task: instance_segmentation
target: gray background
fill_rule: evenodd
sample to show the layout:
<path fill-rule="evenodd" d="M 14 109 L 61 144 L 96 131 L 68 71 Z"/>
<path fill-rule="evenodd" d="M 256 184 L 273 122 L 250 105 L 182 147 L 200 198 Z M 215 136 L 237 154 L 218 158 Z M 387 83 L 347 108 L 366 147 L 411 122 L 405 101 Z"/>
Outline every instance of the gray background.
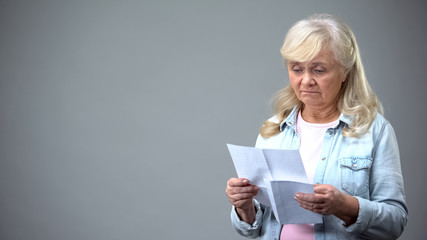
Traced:
<path fill-rule="evenodd" d="M 401 239 L 422 239 L 425 234 L 425 223 L 427 195 L 425 189 L 427 160 L 425 140 L 427 133 L 424 122 L 427 117 L 425 92 L 427 88 L 426 4 L 418 1 L 129 1 L 0 1 L 0 240 L 33 239 L 37 240 L 74 239 L 242 239 L 231 229 L 229 217 L 230 205 L 224 193 L 226 180 L 236 175 L 225 144 L 253 145 L 262 122 L 272 114 L 270 101 L 275 92 L 286 85 L 288 80 L 279 51 L 286 31 L 295 21 L 317 12 L 326 12 L 343 17 L 354 30 L 359 43 L 368 78 L 385 107 L 386 116 L 394 126 L 398 137 L 410 215 L 409 223 Z"/>

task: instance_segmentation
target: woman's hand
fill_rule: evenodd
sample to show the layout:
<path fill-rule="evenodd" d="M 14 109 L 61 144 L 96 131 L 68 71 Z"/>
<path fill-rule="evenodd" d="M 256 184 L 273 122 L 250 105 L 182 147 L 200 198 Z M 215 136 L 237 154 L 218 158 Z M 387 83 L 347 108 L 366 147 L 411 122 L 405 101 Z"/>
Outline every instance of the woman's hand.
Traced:
<path fill-rule="evenodd" d="M 242 220 L 250 224 L 252 224 L 255 220 L 255 215 L 256 213 L 253 201 L 253 197 L 257 194 L 258 190 L 257 186 L 250 184 L 248 180 L 243 178 L 230 178 L 227 183 L 226 191 L 225 191 L 231 203 L 236 209 L 237 213 Z"/>
<path fill-rule="evenodd" d="M 353 224 L 357 220 L 359 209 L 359 204 L 356 198 L 341 192 L 332 185 L 324 184 L 313 184 L 314 194 L 302 193 L 296 193 L 295 198 L 300 204 L 300 206 L 308 210 L 324 215 L 330 215 L 332 214 L 339 218 L 345 222 L 346 226 Z"/>

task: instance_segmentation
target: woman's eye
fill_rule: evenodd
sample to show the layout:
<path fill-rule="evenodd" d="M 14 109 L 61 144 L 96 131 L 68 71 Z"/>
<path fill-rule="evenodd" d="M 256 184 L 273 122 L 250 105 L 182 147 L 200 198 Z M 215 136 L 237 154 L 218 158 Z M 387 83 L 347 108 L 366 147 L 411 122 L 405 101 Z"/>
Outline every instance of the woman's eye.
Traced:
<path fill-rule="evenodd" d="M 325 70 L 321 69 L 315 69 L 314 72 L 318 74 L 321 74 L 325 72 Z"/>
<path fill-rule="evenodd" d="M 292 72 L 299 73 L 303 71 L 299 68 L 293 68 L 292 70 L 294 71 Z"/>

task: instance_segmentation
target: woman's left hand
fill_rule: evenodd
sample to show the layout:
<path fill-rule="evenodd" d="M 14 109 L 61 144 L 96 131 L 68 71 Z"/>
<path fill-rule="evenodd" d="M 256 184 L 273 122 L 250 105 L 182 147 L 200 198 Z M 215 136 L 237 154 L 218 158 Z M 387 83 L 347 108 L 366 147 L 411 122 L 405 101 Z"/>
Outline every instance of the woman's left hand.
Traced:
<path fill-rule="evenodd" d="M 357 219 L 359 208 L 358 200 L 356 198 L 341 192 L 332 185 L 324 184 L 313 184 L 314 193 L 312 194 L 299 192 L 295 194 L 295 198 L 300 204 L 300 206 L 308 210 L 324 215 L 329 215 L 333 214 L 345 222 L 347 226 L 348 226 L 355 222 Z"/>

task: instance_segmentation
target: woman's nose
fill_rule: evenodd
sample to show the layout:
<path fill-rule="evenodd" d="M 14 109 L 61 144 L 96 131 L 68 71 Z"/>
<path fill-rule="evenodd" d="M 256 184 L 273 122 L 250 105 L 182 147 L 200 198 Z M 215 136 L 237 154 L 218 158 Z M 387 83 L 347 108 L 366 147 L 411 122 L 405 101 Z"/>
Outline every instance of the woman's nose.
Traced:
<path fill-rule="evenodd" d="M 307 71 L 302 75 L 301 84 L 304 85 L 311 85 L 315 82 L 314 81 L 312 74 L 308 71 Z"/>

